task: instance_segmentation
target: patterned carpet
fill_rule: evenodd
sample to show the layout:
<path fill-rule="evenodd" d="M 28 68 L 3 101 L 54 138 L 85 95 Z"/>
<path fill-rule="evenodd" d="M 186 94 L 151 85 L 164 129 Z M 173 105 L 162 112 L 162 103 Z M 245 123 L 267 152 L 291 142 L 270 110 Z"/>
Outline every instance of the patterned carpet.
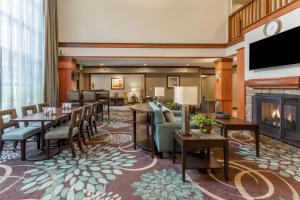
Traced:
<path fill-rule="evenodd" d="M 97 135 L 89 142 L 85 153 L 80 154 L 77 149 L 77 157 L 73 159 L 69 151 L 66 147 L 60 154 L 49 160 L 36 162 L 20 161 L 19 151 L 15 153 L 9 150 L 11 144 L 6 144 L 5 148 L 1 155 L 0 164 L 0 200 L 38 199 L 49 200 L 60 199 L 111 200 L 160 199 L 164 200 L 183 199 L 192 199 L 196 200 L 207 199 L 266 199 L 283 200 L 300 199 L 300 153 L 294 153 L 270 143 L 261 143 L 261 157 L 256 159 L 253 144 L 253 138 L 248 134 L 237 132 L 230 132 L 230 181 L 224 181 L 223 170 L 207 171 L 187 170 L 187 183 L 181 182 L 181 169 L 180 164 L 173 165 L 169 155 L 164 155 L 164 159 L 152 159 L 149 153 L 139 149 L 134 152 L 132 144 L 132 132 L 130 112 L 124 108 L 117 108 L 111 112 L 111 120 L 99 125 Z M 215 157 L 221 159 L 222 151 L 214 148 Z M 28 150 L 35 148 L 32 143 Z"/>

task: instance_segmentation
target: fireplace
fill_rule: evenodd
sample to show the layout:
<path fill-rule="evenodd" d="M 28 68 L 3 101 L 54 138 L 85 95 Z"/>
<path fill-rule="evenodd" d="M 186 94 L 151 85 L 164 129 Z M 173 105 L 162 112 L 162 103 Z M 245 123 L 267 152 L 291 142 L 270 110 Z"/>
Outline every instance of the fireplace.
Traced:
<path fill-rule="evenodd" d="M 258 123 L 260 128 L 260 132 L 270 137 L 277 139 L 281 141 L 295 146 L 300 147 L 300 96 L 296 95 L 276 94 L 256 94 L 252 98 L 253 107 L 252 105 L 253 116 L 253 122 Z"/>

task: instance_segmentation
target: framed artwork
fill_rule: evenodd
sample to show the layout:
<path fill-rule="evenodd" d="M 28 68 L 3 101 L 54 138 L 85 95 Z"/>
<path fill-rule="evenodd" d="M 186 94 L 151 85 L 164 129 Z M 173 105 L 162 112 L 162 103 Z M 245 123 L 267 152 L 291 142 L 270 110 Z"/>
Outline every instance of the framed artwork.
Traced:
<path fill-rule="evenodd" d="M 125 88 L 125 80 L 122 78 L 111 78 L 111 89 L 114 90 L 124 90 Z"/>
<path fill-rule="evenodd" d="M 167 76 L 167 86 L 168 88 L 172 88 L 176 86 L 180 86 L 180 76 Z"/>

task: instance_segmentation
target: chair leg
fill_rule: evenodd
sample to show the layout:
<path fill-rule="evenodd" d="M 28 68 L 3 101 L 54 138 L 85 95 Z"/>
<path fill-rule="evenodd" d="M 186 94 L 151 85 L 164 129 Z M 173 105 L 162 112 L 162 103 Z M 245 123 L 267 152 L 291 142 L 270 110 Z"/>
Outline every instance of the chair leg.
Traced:
<path fill-rule="evenodd" d="M 50 156 L 49 153 L 49 146 L 50 140 L 45 140 L 45 150 L 47 157 L 48 160 Z"/>
<path fill-rule="evenodd" d="M 13 150 L 13 152 L 17 152 L 16 151 L 18 145 L 18 141 L 14 141 Z"/>
<path fill-rule="evenodd" d="M 84 145 L 86 145 L 85 137 L 84 136 L 84 132 L 82 128 L 80 128 L 80 132 L 83 142 Z"/>
<path fill-rule="evenodd" d="M 26 140 L 22 140 L 21 142 L 20 140 L 21 148 L 21 160 L 24 161 L 25 159 L 25 154 L 26 144 Z"/>
<path fill-rule="evenodd" d="M 94 125 L 95 131 L 97 134 L 97 128 L 96 121 L 94 121 L 93 123 Z"/>
<path fill-rule="evenodd" d="M 57 140 L 58 152 L 59 154 L 61 150 L 61 146 L 62 140 Z"/>
<path fill-rule="evenodd" d="M 83 151 L 83 147 L 81 141 L 81 139 L 78 133 L 77 135 L 77 139 L 79 148 L 81 151 L 82 153 Z"/>
<path fill-rule="evenodd" d="M 37 139 L 37 148 L 39 151 L 40 147 L 40 141 L 41 135 L 39 134 L 36 135 Z"/>
<path fill-rule="evenodd" d="M 86 130 L 89 140 L 91 140 L 91 137 L 89 131 L 89 125 L 88 127 L 87 125 Z"/>
<path fill-rule="evenodd" d="M 69 139 L 69 146 L 71 150 L 73 158 L 76 157 L 76 154 L 74 146 L 73 139 L 71 136 Z"/>
<path fill-rule="evenodd" d="M 89 125 L 89 127 L 91 131 L 91 135 L 94 136 L 93 129 L 92 128 L 92 124 L 90 120 Z"/>

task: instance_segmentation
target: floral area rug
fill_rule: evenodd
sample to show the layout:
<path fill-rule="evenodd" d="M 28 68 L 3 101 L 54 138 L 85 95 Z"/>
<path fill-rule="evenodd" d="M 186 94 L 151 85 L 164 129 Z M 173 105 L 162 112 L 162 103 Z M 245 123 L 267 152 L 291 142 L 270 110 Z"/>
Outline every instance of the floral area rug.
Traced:
<path fill-rule="evenodd" d="M 152 159 L 150 153 L 141 149 L 133 150 L 132 137 L 131 112 L 126 108 L 119 108 L 112 109 L 110 119 L 98 124 L 98 132 L 87 145 L 83 154 L 77 149 L 77 157 L 73 158 L 67 147 L 62 150 L 60 154 L 48 160 L 32 162 L 28 161 L 20 161 L 20 152 L 11 152 L 12 144 L 6 144 L 0 158 L 0 200 L 34 199 L 53 200 L 60 199 L 111 200 L 133 200 L 137 199 L 154 200 L 176 200 L 229 199 L 236 200 L 245 199 L 300 200 L 300 154 L 283 149 L 271 143 L 261 143 L 261 158 L 255 157 L 254 140 L 251 135 L 235 131 L 230 133 L 230 181 L 224 181 L 223 170 L 205 171 L 187 170 L 187 182 L 181 182 L 181 163 L 173 164 L 168 154 L 164 155 L 163 159 L 156 158 Z M 222 163 L 222 149 L 213 149 L 214 156 Z M 28 144 L 28 152 L 36 147 L 32 144 Z"/>

